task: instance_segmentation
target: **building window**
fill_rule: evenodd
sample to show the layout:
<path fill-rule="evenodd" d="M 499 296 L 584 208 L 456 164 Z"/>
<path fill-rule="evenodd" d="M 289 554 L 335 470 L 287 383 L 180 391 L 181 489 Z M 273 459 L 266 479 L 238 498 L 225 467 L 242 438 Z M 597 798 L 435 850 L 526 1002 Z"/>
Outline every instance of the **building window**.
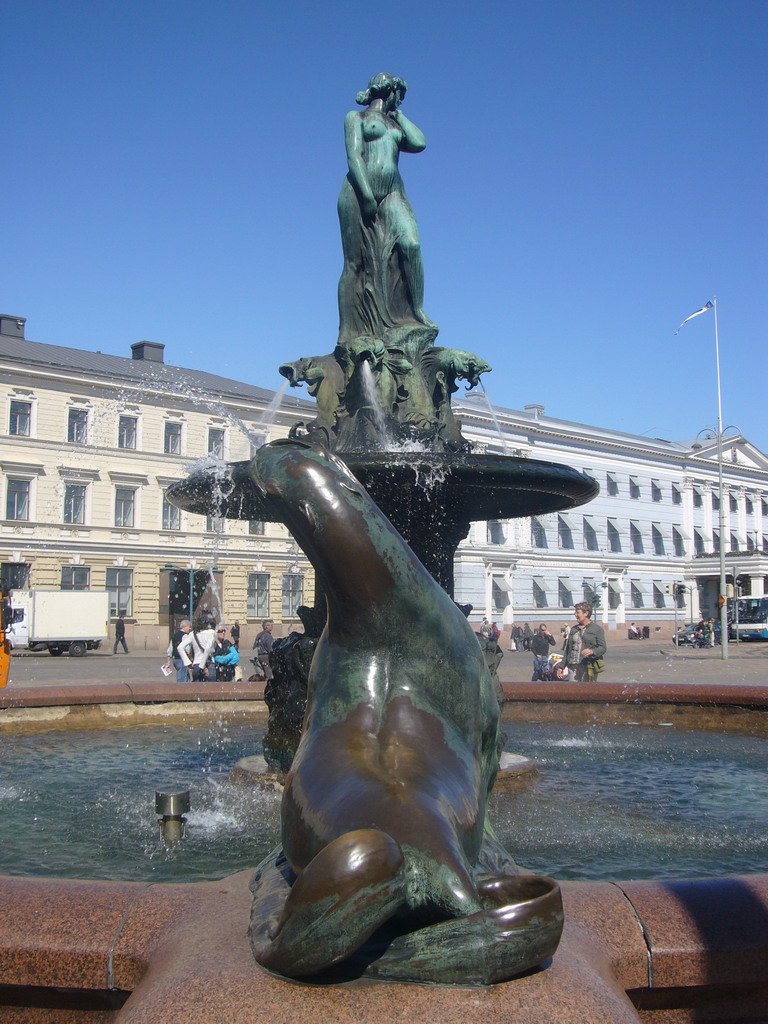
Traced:
<path fill-rule="evenodd" d="M 630 498 L 635 499 L 640 499 L 641 495 L 641 491 L 638 479 L 634 477 L 630 477 L 629 486 L 629 492 Z"/>
<path fill-rule="evenodd" d="M 137 445 L 137 421 L 136 417 L 120 415 L 119 419 L 118 434 L 118 447 L 122 449 L 136 449 Z"/>
<path fill-rule="evenodd" d="M 85 444 L 87 440 L 88 410 L 83 409 L 70 409 L 68 413 L 68 427 L 67 438 L 68 442 L 80 444 Z"/>
<path fill-rule="evenodd" d="M 695 529 L 694 532 L 694 554 L 697 556 L 703 554 L 705 548 L 703 536 L 699 530 Z"/>
<path fill-rule="evenodd" d="M 672 499 L 672 503 L 677 505 L 682 504 L 682 494 L 680 489 L 676 486 L 672 484 L 672 491 L 671 489 Z"/>
<path fill-rule="evenodd" d="M 630 543 L 632 552 L 638 554 L 644 553 L 644 548 L 642 534 L 638 526 L 635 522 L 630 522 Z"/>
<path fill-rule="evenodd" d="M 548 607 L 546 590 L 534 579 L 532 583 L 533 603 L 536 608 L 545 608 Z"/>
<path fill-rule="evenodd" d="M 673 547 L 674 555 L 678 557 L 685 557 L 685 548 L 682 533 L 674 526 L 672 532 Z"/>
<path fill-rule="evenodd" d="M 10 435 L 30 437 L 31 427 L 31 403 L 22 401 L 12 400 L 10 404 L 9 431 Z"/>
<path fill-rule="evenodd" d="M 652 541 L 654 554 L 659 555 L 666 555 L 664 539 L 662 532 L 657 524 L 652 524 Z"/>
<path fill-rule="evenodd" d="M 614 496 L 619 494 L 618 478 L 613 474 L 609 473 L 607 475 L 607 494 Z"/>
<path fill-rule="evenodd" d="M 730 492 L 729 497 L 729 508 L 731 513 L 738 513 L 738 501 L 737 496 Z"/>
<path fill-rule="evenodd" d="M 499 520 L 489 520 L 487 523 L 487 543 L 491 545 L 503 545 L 505 542 L 505 537 L 503 523 Z"/>
<path fill-rule="evenodd" d="M 162 530 L 180 530 L 181 526 L 180 519 L 180 510 L 176 506 L 172 505 L 164 492 L 162 502 Z"/>
<path fill-rule="evenodd" d="M 30 581 L 31 567 L 30 563 L 12 562 L 5 562 L 0 565 L 0 588 L 3 590 L 22 590 L 29 589 L 30 585 Z"/>
<path fill-rule="evenodd" d="M 651 481 L 651 498 L 653 502 L 661 502 L 663 497 L 661 488 L 659 482 L 655 480 Z"/>
<path fill-rule="evenodd" d="M 718 492 L 712 490 L 711 499 L 712 507 L 713 511 L 720 511 L 720 498 Z"/>
<path fill-rule="evenodd" d="M 719 530 L 713 530 L 713 552 L 718 555 L 720 551 L 720 534 Z"/>
<path fill-rule="evenodd" d="M 618 584 L 614 585 L 609 585 L 608 592 L 608 601 L 609 609 L 614 610 L 618 609 L 621 603 L 621 593 L 618 588 Z"/>
<path fill-rule="evenodd" d="M 756 550 L 756 546 L 754 538 L 751 534 L 747 534 L 746 540 L 747 544 L 747 551 L 752 552 Z"/>
<path fill-rule="evenodd" d="M 6 520 L 28 521 L 30 513 L 30 481 L 8 478 L 7 486 Z"/>
<path fill-rule="evenodd" d="M 111 617 L 132 616 L 132 598 L 133 570 L 126 568 L 106 568 L 106 588 L 109 592 L 110 612 Z"/>
<path fill-rule="evenodd" d="M 220 534 L 224 532 L 224 519 L 220 516 L 206 516 L 206 532 Z"/>
<path fill-rule="evenodd" d="M 129 528 L 134 526 L 135 502 L 136 491 L 132 488 L 117 487 L 115 491 L 115 527 Z"/>
<path fill-rule="evenodd" d="M 304 577 L 299 573 L 286 573 L 282 579 L 282 615 L 283 619 L 292 618 L 296 617 L 298 608 L 303 602 L 303 593 Z"/>
<path fill-rule="evenodd" d="M 655 609 L 665 609 L 665 595 L 660 584 L 654 582 L 653 587 L 653 601 Z"/>
<path fill-rule="evenodd" d="M 248 531 L 250 535 L 254 535 L 263 536 L 265 533 L 265 523 L 262 521 L 250 520 L 248 526 Z"/>
<path fill-rule="evenodd" d="M 491 579 L 491 588 L 492 604 L 494 612 L 502 616 L 505 610 L 510 604 L 510 586 L 502 577 L 497 577 Z"/>
<path fill-rule="evenodd" d="M 269 615 L 269 574 L 263 573 L 249 573 L 247 585 L 247 616 L 251 619 L 266 619 Z"/>
<path fill-rule="evenodd" d="M 546 531 L 540 520 L 536 517 L 532 517 L 531 522 L 532 543 L 535 548 L 546 548 L 548 547 Z"/>
<path fill-rule="evenodd" d="M 573 549 L 574 545 L 571 527 L 562 516 L 558 516 L 558 539 L 559 547 L 563 549 Z"/>
<path fill-rule="evenodd" d="M 730 532 L 730 552 L 734 553 L 739 551 L 739 542 L 738 537 L 736 533 Z"/>
<path fill-rule="evenodd" d="M 593 526 L 591 521 L 587 517 L 583 517 L 583 542 L 585 550 L 592 551 L 598 551 L 599 549 L 597 533 Z"/>
<path fill-rule="evenodd" d="M 754 511 L 754 507 L 752 499 L 746 496 L 745 501 L 745 510 L 747 514 L 751 515 Z"/>
<path fill-rule="evenodd" d="M 181 439 L 182 427 L 180 423 L 174 422 L 166 422 L 164 426 L 164 453 L 177 455 L 181 454 Z"/>
<path fill-rule="evenodd" d="M 256 456 L 257 451 L 267 443 L 267 434 L 249 431 L 249 443 L 250 459 Z"/>
<path fill-rule="evenodd" d="M 702 493 L 700 489 L 694 486 L 693 491 L 693 507 L 697 508 L 701 508 L 703 506 L 703 502 Z"/>
<path fill-rule="evenodd" d="M 84 525 L 85 519 L 86 485 L 70 483 L 66 483 L 64 497 L 64 523 L 72 525 Z"/>
<path fill-rule="evenodd" d="M 611 552 L 622 552 L 621 537 L 620 532 L 612 521 L 608 519 L 607 526 L 607 531 L 608 547 Z"/>
<path fill-rule="evenodd" d="M 559 606 L 564 608 L 571 607 L 574 603 L 572 593 L 570 579 L 559 578 L 558 583 L 558 600 Z"/>
<path fill-rule="evenodd" d="M 634 608 L 644 608 L 644 601 L 642 592 L 635 582 L 630 582 L 630 594 L 631 606 Z"/>
<path fill-rule="evenodd" d="M 225 430 L 218 428 L 209 428 L 208 433 L 208 455 L 218 459 L 224 459 L 224 444 Z"/>
<path fill-rule="evenodd" d="M 768 503 L 765 499 L 761 499 L 761 513 L 763 517 L 768 517 Z"/>
<path fill-rule="evenodd" d="M 88 590 L 90 587 L 90 568 L 82 566 L 63 566 L 61 570 L 61 590 Z"/>

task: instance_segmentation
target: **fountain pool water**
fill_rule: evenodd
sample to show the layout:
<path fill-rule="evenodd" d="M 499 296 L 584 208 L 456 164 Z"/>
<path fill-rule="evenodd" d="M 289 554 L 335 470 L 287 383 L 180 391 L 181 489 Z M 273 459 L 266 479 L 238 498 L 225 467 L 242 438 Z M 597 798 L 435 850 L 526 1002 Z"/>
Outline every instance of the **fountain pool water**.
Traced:
<path fill-rule="evenodd" d="M 0 738 L 4 774 L 0 789 L 0 873 L 121 880 L 190 881 L 218 878 L 252 866 L 279 842 L 279 795 L 228 782 L 229 770 L 240 757 L 261 752 L 262 725 L 240 718 L 215 723 L 173 724 L 9 736 Z M 536 759 L 541 773 L 524 787 L 492 797 L 492 819 L 500 839 L 524 867 L 563 879 L 684 878 L 768 870 L 764 823 L 768 815 L 768 783 L 764 771 L 768 740 L 746 736 L 634 726 L 585 726 L 507 722 L 507 749 Z M 185 841 L 168 847 L 162 842 L 154 811 L 154 791 L 165 786 L 190 788 L 192 804 Z"/>

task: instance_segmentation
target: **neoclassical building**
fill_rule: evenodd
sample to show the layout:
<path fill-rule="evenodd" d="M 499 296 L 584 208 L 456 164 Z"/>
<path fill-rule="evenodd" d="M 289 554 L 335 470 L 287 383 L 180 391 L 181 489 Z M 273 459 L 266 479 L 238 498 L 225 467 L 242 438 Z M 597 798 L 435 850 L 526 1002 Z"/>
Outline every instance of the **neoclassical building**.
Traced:
<path fill-rule="evenodd" d="M 0 316 L 2 516 L 0 520 L 0 570 L 3 586 L 48 589 L 107 589 L 113 616 L 123 613 L 129 622 L 129 643 L 150 649 L 164 648 L 173 620 L 206 610 L 241 624 L 245 643 L 264 617 L 274 617 L 279 634 L 297 623 L 296 607 L 313 598 L 312 568 L 286 530 L 277 524 L 231 521 L 180 512 L 165 499 L 166 488 L 202 459 L 210 462 L 245 460 L 262 440 L 286 435 L 293 423 L 312 418 L 314 403 L 207 373 L 165 364 L 163 345 L 139 341 L 124 358 L 26 340 L 24 318 Z M 519 411 L 489 406 L 483 395 L 468 395 L 454 403 L 466 437 L 487 450 L 573 465 L 598 480 L 602 492 L 588 505 L 569 512 L 527 519 L 474 524 L 456 559 L 456 600 L 474 605 L 472 620 L 485 615 L 508 627 L 515 621 L 568 622 L 574 601 L 591 599 L 608 630 L 622 629 L 628 620 L 669 635 L 673 622 L 717 614 L 719 543 L 724 543 L 729 580 L 737 579 L 744 594 L 768 595 L 768 459 L 741 436 L 727 436 L 723 460 L 723 495 L 719 492 L 716 442 L 671 442 L 555 419 L 533 404 Z"/>
<path fill-rule="evenodd" d="M 667 635 L 677 616 L 680 622 L 718 615 L 720 543 L 724 545 L 727 580 L 745 596 L 768 595 L 768 458 L 740 435 L 725 435 L 723 447 L 723 495 L 719 492 L 717 445 L 713 438 L 678 443 L 548 417 L 543 407 L 529 404 L 522 412 L 495 407 L 493 417 L 484 398 L 469 396 L 456 404 L 466 435 L 485 444 L 488 450 L 568 464 L 592 476 L 600 486 L 600 495 L 586 506 L 564 513 L 512 521 L 475 524 L 459 552 L 456 568 L 457 599 L 471 603 L 496 621 L 567 621 L 574 601 L 588 600 L 599 606 L 598 616 L 611 631 L 631 621 Z"/>

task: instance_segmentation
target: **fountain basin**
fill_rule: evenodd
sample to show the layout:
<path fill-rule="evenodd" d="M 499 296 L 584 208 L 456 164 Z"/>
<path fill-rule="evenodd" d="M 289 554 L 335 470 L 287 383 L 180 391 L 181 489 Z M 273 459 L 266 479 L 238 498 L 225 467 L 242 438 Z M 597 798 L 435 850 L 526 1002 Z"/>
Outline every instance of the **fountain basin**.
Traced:
<path fill-rule="evenodd" d="M 547 687 L 543 703 L 541 686 L 508 683 L 505 713 L 506 749 L 527 758 L 508 797 L 496 786 L 491 805 L 494 828 L 525 868 L 567 879 L 667 878 L 768 870 L 762 822 L 768 817 L 768 782 L 765 777 L 767 714 L 748 703 L 757 697 L 747 692 L 744 706 L 696 705 L 672 701 L 636 703 L 618 684 Z M 257 863 L 279 840 L 277 781 L 264 775 L 258 788 L 232 785 L 230 773 L 246 777 L 259 753 L 265 717 L 258 700 L 175 702 L 100 704 L 87 709 L 74 705 L 0 713 L 4 777 L 0 792 L 0 872 L 138 880 L 198 881 L 223 876 Z M 155 789 L 166 786 L 192 790 L 192 809 L 183 848 L 166 849 L 158 834 L 151 808 Z M 99 779 L 98 797 L 93 793 L 93 778 Z"/>
<path fill-rule="evenodd" d="M 567 925 L 555 959 L 545 969 L 486 990 L 373 984 L 334 986 L 313 991 L 313 1012 L 345 1024 L 391 1022 L 393 996 L 401 1013 L 416 1024 L 469 1017 L 480 1024 L 494 1024 L 500 1019 L 552 1024 L 635 1024 L 660 1020 L 693 1021 L 696 1007 L 707 1006 L 707 1020 L 763 1020 L 768 994 L 764 981 L 768 959 L 768 875 L 760 874 L 698 881 L 562 882 Z M 255 966 L 245 939 L 251 869 L 216 881 L 193 884 L 156 884 L 0 877 L 0 1011 L 28 1022 L 111 1020 L 116 1024 L 163 1021 L 236 1021 L 240 1024 L 268 1024 L 306 1019 L 306 988 L 270 976 Z M 690 714 L 726 712 L 724 720 L 750 733 L 749 723 L 764 722 L 768 699 L 760 687 L 702 686 L 700 704 L 695 703 L 696 687 L 580 684 L 579 700 L 569 687 L 506 684 L 514 709 L 540 718 L 550 701 L 593 722 L 611 711 L 636 716 L 644 700 L 660 717 L 678 713 L 677 729 Z M 161 698 L 157 687 L 148 705 L 127 687 L 39 687 L 0 694 L 0 706 L 26 713 L 21 705 L 83 707 L 88 700 L 112 709 L 134 699 L 140 712 Z M 220 686 L 198 686 L 198 699 L 222 696 Z"/>

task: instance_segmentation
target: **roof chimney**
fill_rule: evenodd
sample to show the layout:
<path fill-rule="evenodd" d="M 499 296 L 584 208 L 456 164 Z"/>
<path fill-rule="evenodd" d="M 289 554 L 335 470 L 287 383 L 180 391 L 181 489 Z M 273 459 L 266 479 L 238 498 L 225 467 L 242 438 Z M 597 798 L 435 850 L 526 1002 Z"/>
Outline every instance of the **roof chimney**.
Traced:
<path fill-rule="evenodd" d="M 0 334 L 24 339 L 26 318 L 12 316 L 0 314 Z"/>
<path fill-rule="evenodd" d="M 529 413 L 534 419 L 538 420 L 543 417 L 545 410 L 544 405 L 534 404 L 528 404 L 523 407 L 525 412 Z"/>
<path fill-rule="evenodd" d="M 131 345 L 132 355 L 132 360 L 138 360 L 151 361 L 160 363 L 164 363 L 164 344 L 156 343 L 144 340 Z"/>

